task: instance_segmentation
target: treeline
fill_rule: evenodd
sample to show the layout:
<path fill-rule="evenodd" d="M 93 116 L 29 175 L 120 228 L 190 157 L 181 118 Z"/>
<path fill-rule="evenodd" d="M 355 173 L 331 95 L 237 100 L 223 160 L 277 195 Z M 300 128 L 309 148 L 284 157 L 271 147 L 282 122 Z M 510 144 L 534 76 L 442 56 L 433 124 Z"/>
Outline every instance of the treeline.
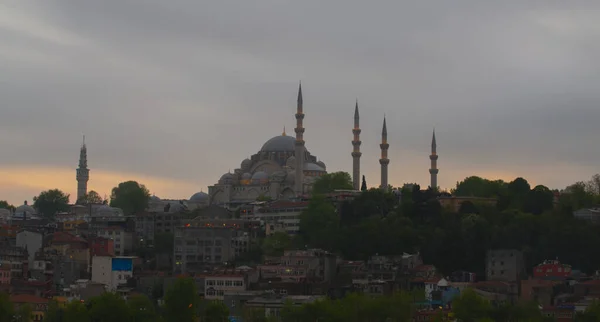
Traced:
<path fill-rule="evenodd" d="M 340 253 L 348 260 L 364 260 L 375 254 L 386 255 L 420 252 L 425 262 L 434 265 L 442 272 L 448 274 L 457 270 L 468 270 L 484 276 L 486 250 L 491 249 L 508 248 L 523 251 L 528 269 L 546 259 L 558 259 L 590 274 L 600 267 L 600 258 L 591 254 L 588 250 L 600 248 L 600 236 L 597 232 L 598 227 L 573 217 L 574 210 L 599 204 L 600 198 L 600 176 L 596 175 L 588 182 L 578 182 L 561 191 L 556 205 L 554 201 L 555 192 L 543 186 L 531 187 L 525 179 L 518 178 L 508 183 L 500 180 L 493 181 L 477 177 L 470 177 L 458 183 L 452 192 L 459 196 L 494 198 L 498 200 L 495 206 L 482 202 L 464 202 L 458 211 L 442 207 L 437 199 L 441 195 L 448 195 L 430 189 L 422 191 L 419 186 L 402 190 L 400 194 L 373 189 L 364 192 L 354 199 L 337 207 L 322 195 L 315 195 L 301 216 L 299 240 L 294 240 L 292 244 L 321 248 Z"/>

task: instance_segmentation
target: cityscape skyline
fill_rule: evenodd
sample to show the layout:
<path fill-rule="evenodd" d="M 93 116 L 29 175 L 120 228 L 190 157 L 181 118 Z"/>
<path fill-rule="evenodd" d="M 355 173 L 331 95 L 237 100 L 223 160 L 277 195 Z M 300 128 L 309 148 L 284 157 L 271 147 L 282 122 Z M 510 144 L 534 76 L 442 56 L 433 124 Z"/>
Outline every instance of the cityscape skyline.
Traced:
<path fill-rule="evenodd" d="M 0 199 L 18 205 L 47 189 L 57 188 L 69 193 L 74 203 L 76 192 L 75 172 L 82 134 L 86 135 L 90 175 L 88 189 L 110 196 L 110 189 L 125 180 L 137 180 L 160 198 L 184 199 L 216 182 L 223 173 L 238 166 L 240 160 L 258 151 L 266 140 L 281 133 L 282 127 L 293 129 L 297 82 L 303 80 L 306 148 L 326 162 L 328 172 L 345 171 L 352 175 L 352 126 L 356 98 L 360 101 L 361 172 L 371 188 L 380 185 L 381 118 L 386 115 L 389 145 L 389 183 L 395 186 L 415 182 L 424 187 L 429 183 L 431 132 L 436 128 L 440 188 L 449 189 L 469 175 L 511 180 L 517 177 L 558 189 L 596 174 L 600 150 L 593 147 L 600 130 L 594 123 L 600 118 L 600 98 L 593 84 L 600 81 L 594 53 L 598 48 L 595 16 L 586 10 L 600 7 L 596 4 L 574 8 L 565 4 L 534 5 L 511 1 L 494 4 L 465 1 L 453 5 L 418 3 L 389 4 L 384 8 L 353 1 L 323 4 L 313 1 L 279 4 L 264 0 L 250 5 L 241 1 L 235 8 L 217 2 L 207 5 L 149 1 L 143 10 L 129 4 L 120 5 L 36 3 L 0 6 L 0 37 L 6 40 L 0 54 L 0 92 L 4 101 L 0 111 Z M 340 18 L 340 4 L 348 11 Z M 105 23 L 106 16 L 112 17 L 110 26 Z"/>

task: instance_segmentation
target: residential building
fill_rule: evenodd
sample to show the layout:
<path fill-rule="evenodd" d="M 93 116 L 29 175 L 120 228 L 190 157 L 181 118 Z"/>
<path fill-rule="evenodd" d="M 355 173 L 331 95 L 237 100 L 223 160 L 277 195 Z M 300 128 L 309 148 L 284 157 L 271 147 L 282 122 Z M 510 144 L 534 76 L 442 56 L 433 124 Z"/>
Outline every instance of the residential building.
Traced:
<path fill-rule="evenodd" d="M 47 314 L 49 299 L 31 295 L 23 294 L 17 295 L 11 295 L 10 300 L 15 307 L 16 311 L 21 305 L 28 305 L 31 309 L 31 321 L 37 322 L 38 321 L 43 321 L 46 313 Z"/>
<path fill-rule="evenodd" d="M 291 235 L 297 234 L 299 231 L 300 215 L 302 212 L 308 205 L 308 201 L 295 201 L 279 200 L 269 203 L 262 203 L 256 207 L 254 211 L 250 212 L 242 213 L 242 218 L 250 218 L 262 221 L 269 229 L 267 230 L 274 230 L 278 226 L 283 226 L 285 232 Z"/>
<path fill-rule="evenodd" d="M 248 282 L 244 272 L 231 272 L 231 273 L 208 275 L 203 275 L 205 284 L 204 289 L 204 298 L 208 300 L 223 300 L 225 292 L 237 292 L 246 291 L 248 288 Z"/>
<path fill-rule="evenodd" d="M 88 238 L 88 240 L 90 251 L 90 257 L 97 256 L 115 255 L 114 248 L 114 240 L 104 237 L 98 236 Z"/>
<path fill-rule="evenodd" d="M 135 257 L 123 256 L 118 256 L 114 257 L 108 256 L 94 256 L 92 259 L 92 282 L 100 283 L 105 285 L 109 291 L 115 291 L 119 285 L 123 285 L 127 283 L 127 280 L 133 276 L 133 261 Z"/>
<path fill-rule="evenodd" d="M 134 243 L 133 232 L 124 227 L 119 225 L 115 226 L 100 227 L 96 228 L 96 232 L 98 236 L 111 240 L 113 244 L 114 254 L 118 256 L 123 256 L 131 254 L 133 250 Z"/>
<path fill-rule="evenodd" d="M 564 264 L 557 260 L 545 260 L 544 262 L 538 265 L 533 268 L 533 276 L 536 278 L 564 279 L 570 276 L 572 272 L 571 265 Z"/>
<path fill-rule="evenodd" d="M 232 219 L 199 219 L 197 218 L 184 226 L 175 228 L 174 241 L 174 272 L 179 273 L 184 273 L 194 271 L 203 271 L 206 265 L 210 265 L 221 264 L 231 260 L 250 249 L 252 243 L 256 242 L 256 238 L 261 230 L 259 222 L 255 221 Z"/>
<path fill-rule="evenodd" d="M 337 263 L 338 259 L 336 255 L 320 249 L 312 249 L 308 250 L 293 250 L 285 251 L 283 256 L 281 258 L 281 263 L 286 266 L 305 267 L 308 276 L 314 276 L 317 280 L 326 281 L 331 281 L 336 276 L 337 270 Z"/>
<path fill-rule="evenodd" d="M 600 208 L 584 208 L 573 212 L 573 216 L 576 218 L 587 221 L 591 223 L 597 224 L 600 223 Z"/>
<path fill-rule="evenodd" d="M 144 239 L 153 242 L 155 234 L 168 233 L 172 233 L 175 227 L 181 226 L 184 220 L 189 218 L 189 213 L 185 212 L 175 212 L 169 211 L 177 208 L 170 207 L 169 209 L 164 212 L 146 212 L 140 213 L 135 216 L 135 230 L 136 234 L 139 239 Z"/>
<path fill-rule="evenodd" d="M 6 285 L 10 284 L 11 280 L 11 269 L 10 264 L 3 264 L 5 265 L 0 265 L 0 284 L 5 285 Z"/>
<path fill-rule="evenodd" d="M 28 259 L 30 263 L 33 262 L 34 257 L 36 252 L 42 248 L 43 244 L 43 235 L 41 232 L 30 230 L 20 230 L 16 235 L 16 246 L 22 248 L 27 249 L 28 253 Z"/>
<path fill-rule="evenodd" d="M 4 245 L 0 247 L 0 266 L 6 265 L 10 268 L 11 274 L 11 278 L 20 278 L 27 277 L 28 269 L 28 253 L 26 249 L 19 247 Z"/>
<path fill-rule="evenodd" d="M 495 281 L 516 282 L 521 279 L 525 272 L 524 265 L 523 255 L 520 251 L 512 249 L 500 249 L 498 250 L 488 250 L 486 257 L 486 277 L 488 281 Z"/>
<path fill-rule="evenodd" d="M 250 308 L 254 308 L 263 309 L 266 317 L 272 316 L 277 318 L 281 318 L 281 311 L 285 305 L 289 303 L 290 305 L 295 306 L 301 306 L 305 304 L 312 303 L 322 298 L 321 296 L 301 295 L 284 296 L 277 294 L 265 294 L 265 295 L 249 300 L 245 303 L 245 307 Z"/>

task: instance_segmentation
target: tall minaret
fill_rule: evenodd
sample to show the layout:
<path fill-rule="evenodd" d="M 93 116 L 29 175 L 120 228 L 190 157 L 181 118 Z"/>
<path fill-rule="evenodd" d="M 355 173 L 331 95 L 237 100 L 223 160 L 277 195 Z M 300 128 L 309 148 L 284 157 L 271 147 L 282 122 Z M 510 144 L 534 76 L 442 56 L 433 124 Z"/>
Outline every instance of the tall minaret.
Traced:
<path fill-rule="evenodd" d="M 295 188 L 296 196 L 299 196 L 303 194 L 303 172 L 305 157 L 305 142 L 303 139 L 303 135 L 304 131 L 303 124 L 304 115 L 303 110 L 303 102 L 301 84 L 299 84 L 298 96 L 297 101 L 297 111 L 295 115 L 296 121 L 296 126 L 295 131 L 296 135 L 295 148 Z"/>
<path fill-rule="evenodd" d="M 437 189 L 437 175 L 439 170 L 437 168 L 437 164 L 438 156 L 436 152 L 436 143 L 435 130 L 434 128 L 433 133 L 431 145 L 431 154 L 429 157 L 431 161 L 431 166 L 429 170 L 429 171 L 431 178 L 430 183 L 430 187 L 433 189 Z"/>
<path fill-rule="evenodd" d="M 379 161 L 381 166 L 381 184 L 380 189 L 388 189 L 388 168 L 389 160 L 387 156 L 387 152 L 389 147 L 387 140 L 387 134 L 386 119 L 384 115 L 384 118 L 382 132 L 382 141 L 380 145 L 381 151 L 381 157 Z"/>
<path fill-rule="evenodd" d="M 354 137 L 352 142 L 353 148 L 352 156 L 353 158 L 353 186 L 354 190 L 360 190 L 360 158 L 362 154 L 360 151 L 360 144 L 361 146 L 360 136 L 361 130 L 359 124 L 359 113 L 358 104 L 356 100 L 354 116 L 354 127 L 352 131 Z"/>
<path fill-rule="evenodd" d="M 83 138 L 83 143 L 80 151 L 79 166 L 76 172 L 77 188 L 77 200 L 86 195 L 87 193 L 87 183 L 89 179 L 89 170 L 87 167 L 87 150 L 85 142 L 85 135 Z"/>

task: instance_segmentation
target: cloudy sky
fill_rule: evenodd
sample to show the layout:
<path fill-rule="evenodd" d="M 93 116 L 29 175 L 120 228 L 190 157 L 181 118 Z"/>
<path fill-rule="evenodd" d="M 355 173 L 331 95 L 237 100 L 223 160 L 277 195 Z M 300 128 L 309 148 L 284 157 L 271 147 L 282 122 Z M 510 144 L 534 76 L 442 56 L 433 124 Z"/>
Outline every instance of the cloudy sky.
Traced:
<path fill-rule="evenodd" d="M 351 144 L 354 101 L 358 98 L 361 114 L 362 168 L 370 187 L 379 184 L 379 144 L 383 114 L 387 115 L 391 185 L 409 182 L 428 183 L 429 148 L 433 126 L 437 130 L 440 186 L 448 189 L 469 174 L 509 180 L 520 175 L 532 182 L 558 189 L 599 172 L 600 68 L 600 3 L 593 1 L 426 1 L 290 0 L 217 1 L 179 0 L 31 1 L 21 0 L 0 3 L 0 197 L 18 205 L 48 188 L 59 188 L 75 196 L 75 174 L 82 137 L 85 133 L 91 171 L 89 188 L 108 195 L 112 187 L 128 178 L 140 181 L 161 198 L 185 198 L 217 181 L 221 174 L 239 166 L 241 160 L 258 151 L 266 140 L 281 133 L 284 126 L 292 133 L 298 80 L 303 84 L 307 149 L 326 163 L 329 171 L 351 171 Z"/>

